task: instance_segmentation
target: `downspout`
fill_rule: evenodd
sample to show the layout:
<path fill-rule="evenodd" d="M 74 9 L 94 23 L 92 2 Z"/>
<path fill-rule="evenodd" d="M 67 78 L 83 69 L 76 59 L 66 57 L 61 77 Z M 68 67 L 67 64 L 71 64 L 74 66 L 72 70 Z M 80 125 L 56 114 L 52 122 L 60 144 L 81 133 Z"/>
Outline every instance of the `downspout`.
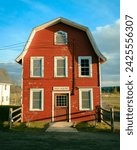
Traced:
<path fill-rule="evenodd" d="M 75 83 L 75 43 L 73 38 L 72 43 L 72 88 L 71 95 L 74 95 Z"/>

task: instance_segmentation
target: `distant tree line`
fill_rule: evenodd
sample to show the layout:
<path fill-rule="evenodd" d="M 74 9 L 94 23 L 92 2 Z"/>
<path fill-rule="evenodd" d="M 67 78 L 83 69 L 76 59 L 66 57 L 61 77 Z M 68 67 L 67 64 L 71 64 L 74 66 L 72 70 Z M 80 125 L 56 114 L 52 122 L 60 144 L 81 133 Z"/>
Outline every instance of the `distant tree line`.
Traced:
<path fill-rule="evenodd" d="M 101 89 L 103 94 L 104 93 L 120 93 L 120 86 L 115 86 L 113 87 L 102 87 Z"/>

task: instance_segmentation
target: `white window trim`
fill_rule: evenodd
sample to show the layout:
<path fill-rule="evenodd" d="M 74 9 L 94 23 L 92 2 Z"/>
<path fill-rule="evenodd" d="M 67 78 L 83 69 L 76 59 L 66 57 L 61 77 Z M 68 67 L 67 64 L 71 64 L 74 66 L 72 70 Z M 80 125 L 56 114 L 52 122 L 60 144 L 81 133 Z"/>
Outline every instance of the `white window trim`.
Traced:
<path fill-rule="evenodd" d="M 63 78 L 69 77 L 68 76 L 68 57 L 66 56 L 55 56 L 54 59 L 54 77 Z M 58 76 L 57 73 L 57 59 L 64 59 L 65 57 L 65 76 Z"/>
<path fill-rule="evenodd" d="M 57 31 L 54 33 L 54 44 L 57 45 L 67 45 L 68 41 L 68 36 L 67 32 L 65 32 L 61 30 Z M 66 39 L 66 43 L 58 43 L 56 40 L 56 35 L 59 33 L 57 32 L 61 32 L 65 33 Z"/>
<path fill-rule="evenodd" d="M 92 57 L 90 56 L 78 56 L 78 67 L 79 73 L 79 77 L 82 77 L 87 78 L 88 77 L 92 77 Z M 89 61 L 89 75 L 87 76 L 81 75 L 81 60 L 84 59 L 88 59 Z"/>
<path fill-rule="evenodd" d="M 93 110 L 93 89 L 91 88 L 80 88 L 79 91 L 79 110 L 83 110 L 81 111 L 86 110 L 91 110 L 89 111 Z M 91 96 L 90 99 L 90 104 L 91 104 L 90 108 L 86 109 L 88 108 L 82 108 L 82 92 L 85 91 L 90 91 Z"/>
<path fill-rule="evenodd" d="M 44 89 L 42 88 L 31 88 L 30 91 L 30 109 L 29 107 L 30 111 L 43 111 L 44 109 Z M 34 109 L 32 108 L 33 104 L 33 99 L 32 101 L 33 96 L 32 98 L 33 92 L 40 92 L 38 91 L 42 91 L 42 97 L 41 106 L 42 104 L 41 109 Z"/>
<path fill-rule="evenodd" d="M 44 77 L 44 57 L 40 56 L 36 57 L 31 57 L 30 60 L 30 77 L 33 77 L 40 78 Z M 38 60 L 36 59 L 40 60 L 41 58 L 42 62 L 42 76 L 34 76 L 33 73 L 33 60 Z"/>

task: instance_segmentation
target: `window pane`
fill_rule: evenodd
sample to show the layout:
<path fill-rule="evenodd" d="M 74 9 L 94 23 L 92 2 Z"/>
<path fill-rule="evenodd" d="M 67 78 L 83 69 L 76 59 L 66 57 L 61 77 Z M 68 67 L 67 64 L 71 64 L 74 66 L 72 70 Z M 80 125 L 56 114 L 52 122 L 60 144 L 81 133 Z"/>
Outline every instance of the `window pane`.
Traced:
<path fill-rule="evenodd" d="M 42 59 L 36 59 L 34 60 L 33 61 L 33 76 L 42 76 Z"/>
<path fill-rule="evenodd" d="M 32 105 L 33 109 L 41 109 L 42 96 L 42 92 L 40 91 L 36 91 L 38 92 L 33 92 L 33 107 Z"/>
<path fill-rule="evenodd" d="M 65 59 L 57 59 L 57 76 L 65 76 Z"/>
<path fill-rule="evenodd" d="M 65 68 L 57 68 L 57 76 L 65 76 Z"/>
<path fill-rule="evenodd" d="M 81 75 L 89 75 L 89 68 L 81 68 Z"/>
<path fill-rule="evenodd" d="M 83 109 L 88 108 L 89 110 L 90 106 L 90 99 L 91 95 L 90 97 L 90 91 L 82 91 L 82 107 Z"/>
<path fill-rule="evenodd" d="M 65 95 L 61 96 L 56 96 L 56 106 L 67 106 L 67 96 Z"/>
<path fill-rule="evenodd" d="M 90 67 L 89 63 L 89 59 L 81 59 L 81 75 L 85 76 L 89 76 L 90 74 L 90 68 L 88 67 Z"/>
<path fill-rule="evenodd" d="M 56 40 L 56 44 L 66 44 L 67 42 L 67 33 L 62 31 L 59 31 L 55 33 L 56 38 L 55 36 Z"/>
<path fill-rule="evenodd" d="M 89 67 L 89 60 L 87 59 L 82 59 L 81 62 L 81 66 L 84 67 Z"/>
<path fill-rule="evenodd" d="M 57 59 L 57 63 L 58 67 L 65 67 L 65 59 Z"/>

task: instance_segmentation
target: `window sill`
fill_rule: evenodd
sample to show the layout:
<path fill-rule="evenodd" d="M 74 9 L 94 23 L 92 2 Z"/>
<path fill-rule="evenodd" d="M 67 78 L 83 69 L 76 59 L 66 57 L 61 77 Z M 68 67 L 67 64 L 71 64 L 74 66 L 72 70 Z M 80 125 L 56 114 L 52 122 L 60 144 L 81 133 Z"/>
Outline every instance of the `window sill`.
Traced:
<path fill-rule="evenodd" d="M 80 111 L 94 111 L 91 109 L 80 109 Z"/>
<path fill-rule="evenodd" d="M 30 76 L 30 78 L 45 78 L 42 76 Z"/>
<path fill-rule="evenodd" d="M 36 111 L 41 112 L 45 110 L 35 109 L 31 109 L 28 111 Z"/>
<path fill-rule="evenodd" d="M 79 78 L 92 78 L 92 76 L 79 76 Z"/>
<path fill-rule="evenodd" d="M 55 46 L 64 46 L 65 44 L 65 46 L 69 44 L 67 43 L 54 43 Z"/>
<path fill-rule="evenodd" d="M 54 78 L 69 78 L 66 76 L 54 76 Z"/>

